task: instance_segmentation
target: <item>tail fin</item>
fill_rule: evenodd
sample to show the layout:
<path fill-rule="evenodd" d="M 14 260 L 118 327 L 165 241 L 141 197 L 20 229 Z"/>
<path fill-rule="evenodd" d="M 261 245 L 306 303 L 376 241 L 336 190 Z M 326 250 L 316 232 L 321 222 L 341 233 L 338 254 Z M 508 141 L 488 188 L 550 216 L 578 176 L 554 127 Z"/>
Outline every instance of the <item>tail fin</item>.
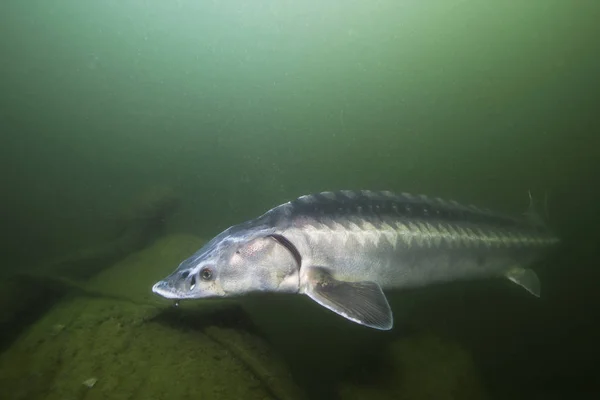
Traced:
<path fill-rule="evenodd" d="M 547 227 L 547 221 L 549 220 L 548 201 L 548 192 L 546 191 L 544 195 L 544 199 L 543 206 L 544 217 L 541 216 L 535 204 L 536 203 L 532 195 L 531 190 L 528 190 L 529 201 L 529 205 L 527 210 L 524 214 L 527 219 L 533 224 L 538 225 L 543 227 Z"/>

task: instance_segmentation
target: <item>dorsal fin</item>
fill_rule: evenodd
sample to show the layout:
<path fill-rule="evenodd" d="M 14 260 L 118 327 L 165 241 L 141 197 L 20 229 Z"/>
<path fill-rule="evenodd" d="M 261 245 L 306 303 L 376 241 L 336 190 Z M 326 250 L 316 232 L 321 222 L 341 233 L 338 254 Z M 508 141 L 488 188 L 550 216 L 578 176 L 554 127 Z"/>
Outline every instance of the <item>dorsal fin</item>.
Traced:
<path fill-rule="evenodd" d="M 545 216 L 543 218 L 540 214 L 535 204 L 536 203 L 532 195 L 531 190 L 528 190 L 529 201 L 529 205 L 527 210 L 524 214 L 527 219 L 528 219 L 530 223 L 540 226 L 545 227 L 547 226 L 548 214 L 548 197 L 547 192 L 545 192 L 544 201 L 544 212 Z"/>

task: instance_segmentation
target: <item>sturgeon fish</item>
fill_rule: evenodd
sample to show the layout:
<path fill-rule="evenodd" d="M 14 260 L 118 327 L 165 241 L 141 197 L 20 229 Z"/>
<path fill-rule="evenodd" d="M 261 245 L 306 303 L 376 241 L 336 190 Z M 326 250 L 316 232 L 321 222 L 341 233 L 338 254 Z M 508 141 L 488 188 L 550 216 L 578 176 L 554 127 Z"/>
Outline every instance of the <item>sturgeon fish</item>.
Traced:
<path fill-rule="evenodd" d="M 458 280 L 506 277 L 536 296 L 540 296 L 540 283 L 536 274 L 529 267 L 559 240 L 532 211 L 528 217 L 515 218 L 450 201 L 418 195 L 363 190 L 327 192 L 303 196 L 273 208 L 257 218 L 229 227 L 180 264 L 174 272 L 153 286 L 153 292 L 171 300 L 240 296 L 252 292 L 284 292 L 305 294 L 322 306 L 352 321 L 375 329 L 388 330 L 393 327 L 393 315 L 384 291 Z"/>

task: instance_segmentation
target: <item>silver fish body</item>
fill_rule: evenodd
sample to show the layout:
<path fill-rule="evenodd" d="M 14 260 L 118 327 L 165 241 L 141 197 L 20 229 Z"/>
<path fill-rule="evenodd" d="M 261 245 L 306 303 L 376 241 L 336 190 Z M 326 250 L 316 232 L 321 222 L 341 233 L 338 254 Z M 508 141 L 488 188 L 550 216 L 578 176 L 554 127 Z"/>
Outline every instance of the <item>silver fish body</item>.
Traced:
<path fill-rule="evenodd" d="M 181 264 L 176 271 L 152 287 L 155 293 L 173 299 L 239 295 L 254 291 L 274 291 L 304 293 L 325 307 L 355 322 L 378 329 L 390 329 L 393 325 L 393 317 L 383 290 L 427 285 L 438 282 L 491 277 L 506 277 L 539 297 L 539 282 L 534 272 L 527 268 L 559 240 L 542 224 L 531 218 L 512 218 L 474 207 L 428 197 L 372 191 L 339 191 L 307 195 L 274 208 L 257 218 L 226 230 Z"/>

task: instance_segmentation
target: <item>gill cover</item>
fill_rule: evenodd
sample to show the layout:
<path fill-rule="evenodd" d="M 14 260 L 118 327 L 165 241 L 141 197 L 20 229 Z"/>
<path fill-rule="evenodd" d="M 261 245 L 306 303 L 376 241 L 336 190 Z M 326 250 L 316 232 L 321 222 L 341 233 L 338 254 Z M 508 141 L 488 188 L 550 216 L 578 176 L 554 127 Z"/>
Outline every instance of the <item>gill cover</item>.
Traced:
<path fill-rule="evenodd" d="M 229 258 L 219 265 L 218 278 L 220 285 L 227 296 L 238 295 L 253 292 L 297 292 L 299 287 L 299 275 L 300 259 L 296 248 L 286 239 L 281 236 L 269 234 L 251 239 L 239 244 L 234 251 L 229 254 Z"/>

